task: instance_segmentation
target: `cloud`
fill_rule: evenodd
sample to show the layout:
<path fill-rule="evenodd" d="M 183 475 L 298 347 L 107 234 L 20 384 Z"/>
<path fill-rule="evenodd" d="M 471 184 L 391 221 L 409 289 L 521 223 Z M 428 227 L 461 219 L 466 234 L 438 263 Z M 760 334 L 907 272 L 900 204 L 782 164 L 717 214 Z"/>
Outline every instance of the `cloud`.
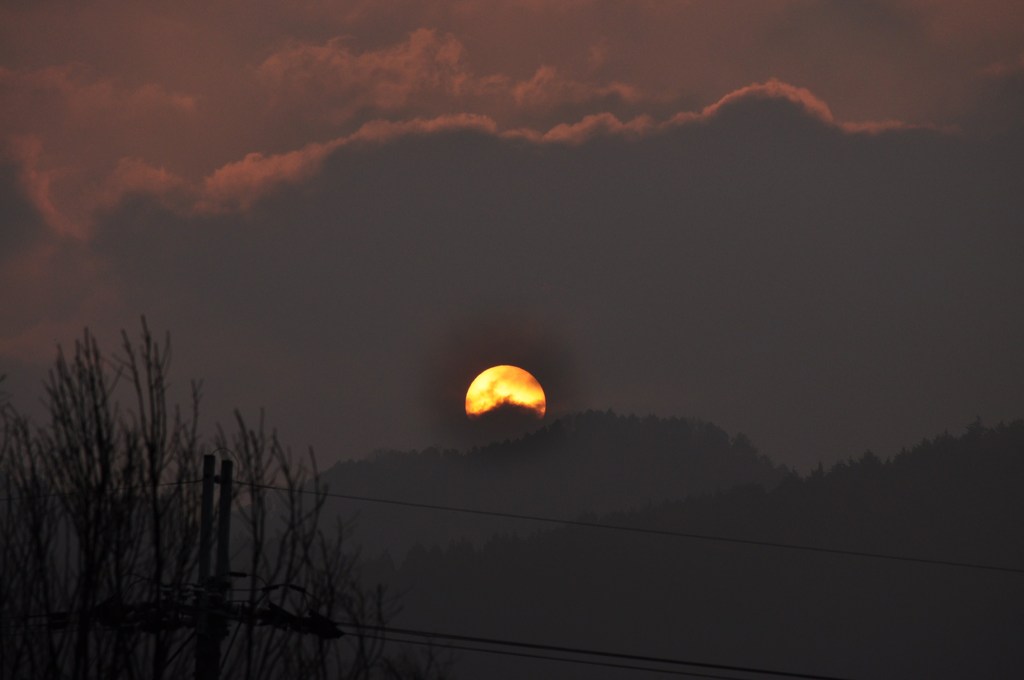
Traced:
<path fill-rule="evenodd" d="M 829 124 L 835 124 L 835 119 L 827 104 L 815 96 L 807 89 L 793 86 L 775 79 L 766 82 L 753 84 L 734 91 L 726 95 L 713 104 L 702 110 L 701 115 L 705 117 L 713 116 L 724 108 L 738 103 L 745 99 L 783 99 L 797 105 L 807 114 Z M 685 122 L 687 114 L 683 114 L 675 119 L 680 122 Z"/>
<path fill-rule="evenodd" d="M 1021 134 L 1024 130 L 1024 52 L 1018 58 L 991 63 L 981 70 L 980 77 L 975 89 L 972 105 L 965 113 L 961 123 L 965 129 L 985 135 Z"/>
<path fill-rule="evenodd" d="M 539 143 L 559 143 L 580 144 L 596 136 L 619 136 L 636 138 L 650 133 L 658 128 L 650 116 L 640 116 L 627 121 L 622 121 L 617 117 L 609 113 L 587 115 L 579 122 L 559 124 L 549 130 L 542 132 L 526 129 L 509 130 L 505 135 L 509 137 L 519 137 Z"/>
<path fill-rule="evenodd" d="M 456 114 L 427 119 L 416 119 L 405 121 L 395 121 L 377 120 L 364 124 L 346 141 L 367 141 L 384 142 L 408 135 L 436 134 L 460 130 L 473 130 L 496 135 L 498 128 L 496 122 L 489 117 L 475 114 Z"/>
<path fill-rule="evenodd" d="M 836 119 L 828 105 L 806 88 L 797 87 L 774 78 L 762 83 L 755 83 L 735 90 L 698 112 L 679 112 L 668 121 L 668 125 L 683 125 L 697 121 L 710 119 L 733 107 L 742 107 L 748 102 L 762 100 L 773 100 L 787 102 L 797 107 L 810 117 L 828 125 L 850 133 L 862 133 L 875 134 L 893 130 L 923 128 L 934 129 L 934 126 L 919 126 L 895 120 L 875 121 L 841 121 Z"/>
<path fill-rule="evenodd" d="M 1024 37 L 1018 2 L 991 0 L 971 4 L 909 0 L 889 2 L 815 3 L 772 0 L 751 4 L 738 14 L 724 3 L 635 3 L 412 0 L 336 5 L 226 2 L 212 8 L 190 3 L 131 4 L 116 0 L 69 10 L 59 3 L 22 3 L 3 7 L 0 38 L 6 49 L 0 68 L 0 123 L 6 135 L 33 139 L 39 148 L 34 161 L 41 180 L 47 178 L 53 228 L 88 232 L 92 212 L 109 204 L 122 160 L 130 158 L 178 177 L 195 190 L 213 172 L 257 152 L 268 158 L 347 136 L 371 121 L 425 120 L 467 114 L 490 118 L 503 131 L 521 130 L 529 137 L 576 139 L 609 126 L 635 127 L 648 118 L 662 122 L 680 110 L 699 112 L 726 92 L 773 79 L 802 86 L 829 103 L 833 117 L 851 130 L 880 131 L 907 124 L 1003 129 L 1016 113 L 1014 97 L 995 94 L 982 72 L 986 65 L 1013 63 Z"/>
<path fill-rule="evenodd" d="M 7 154 L 0 154 L 0 207 L 4 228 L 0 233 L 0 261 L 5 261 L 19 253 L 38 238 L 45 229 L 42 212 L 37 200 L 30 198 L 39 189 L 32 186 L 31 177 L 26 177 L 22 162 L 12 157 L 17 150 L 9 149 Z"/>
<path fill-rule="evenodd" d="M 357 453 L 388 442 L 421 446 L 434 432 L 408 382 L 450 330 L 449 320 L 493 315 L 502 329 L 524 325 L 566 348 L 580 376 L 572 404 L 703 415 L 743 428 L 774 451 L 825 447 L 839 456 L 876 443 L 855 434 L 868 421 L 897 446 L 955 423 L 962 412 L 1016 416 L 1004 405 L 1021 402 L 1020 325 L 1005 313 L 1019 296 L 1020 94 L 1021 4 L 1012 0 L 818 2 L 763 0 L 736 12 L 731 3 L 394 0 L 350 3 L 108 2 L 97 3 L 8 3 L 0 9 L 0 126 L 11 153 L 5 177 L 2 271 L 5 353 L 50 346 L 62 327 L 132 324 L 140 311 L 172 330 L 183 349 L 181 371 L 227 387 L 212 403 L 247 406 L 261 394 L 299 436 L 349 442 Z"/>
<path fill-rule="evenodd" d="M 40 362 L 52 359 L 58 341 L 75 335 L 81 330 L 83 319 L 90 318 L 109 322 L 108 310 L 116 309 L 116 292 L 97 277 L 96 262 L 79 238 L 54 232 L 48 212 L 45 181 L 24 157 L 33 153 L 33 146 L 27 142 L 0 155 L 0 221 L 4 226 L 0 233 L 0 331 L 0 356 L 5 368 L 21 361 Z"/>
<path fill-rule="evenodd" d="M 557 142 L 580 143 L 596 135 L 614 135 L 634 138 L 658 133 L 672 127 L 705 122 L 733 109 L 739 109 L 764 100 L 781 101 L 793 105 L 809 117 L 847 133 L 859 133 L 876 134 L 889 131 L 923 128 L 934 129 L 934 126 L 918 126 L 899 121 L 838 121 L 827 104 L 808 90 L 785 83 L 776 79 L 771 79 L 763 83 L 756 83 L 735 90 L 697 112 L 685 111 L 678 113 L 659 123 L 649 116 L 639 116 L 625 122 L 611 114 L 606 113 L 587 116 L 578 122 L 558 125 L 543 133 L 527 130 L 512 130 L 508 134 L 540 142 Z"/>
<path fill-rule="evenodd" d="M 263 61 L 258 70 L 260 76 L 274 96 L 276 106 L 302 110 L 308 115 L 328 118 L 337 124 L 368 114 L 377 116 L 414 111 L 421 117 L 428 113 L 440 115 L 454 110 L 486 115 L 514 123 L 517 111 L 544 112 L 564 107 L 620 101 L 634 104 L 644 99 L 638 89 L 625 83 L 596 83 L 567 78 L 554 66 L 541 64 L 529 78 L 517 80 L 505 74 L 478 75 L 471 69 L 464 45 L 452 34 L 441 35 L 434 29 L 420 28 L 409 34 L 405 41 L 382 49 L 359 51 L 352 49 L 349 39 L 335 37 L 322 44 L 295 44 L 276 52 Z"/>
<path fill-rule="evenodd" d="M 633 103 L 641 101 L 643 97 L 637 88 L 623 83 L 611 83 L 607 85 L 594 85 L 566 79 L 559 75 L 557 69 L 551 66 L 541 66 L 529 80 L 516 83 L 512 87 L 512 97 L 518 106 L 543 108 L 547 107 L 552 108 L 569 103 L 579 104 L 598 100 L 616 98 Z"/>
<path fill-rule="evenodd" d="M 311 177 L 330 153 L 355 141 L 382 143 L 410 134 L 434 134 L 463 129 L 529 140 L 536 143 L 581 143 L 597 135 L 636 137 L 652 134 L 671 126 L 687 124 L 715 117 L 722 111 L 751 100 L 771 99 L 788 101 L 820 121 L 849 132 L 876 132 L 911 127 L 899 121 L 863 122 L 837 121 L 826 103 L 807 90 L 774 79 L 735 90 L 697 112 L 680 112 L 660 122 L 645 114 L 624 120 L 608 112 L 587 115 L 575 122 L 558 124 L 543 131 L 520 126 L 503 128 L 492 117 L 470 112 L 404 120 L 373 119 L 361 125 L 354 133 L 323 142 L 314 142 L 295 150 L 271 154 L 251 152 L 216 169 L 198 184 L 140 158 L 120 158 L 105 182 L 104 191 L 92 205 L 107 208 L 129 193 L 148 193 L 165 197 L 176 194 L 178 205 L 190 194 L 196 211 L 209 212 L 248 210 L 261 198 L 282 185 L 295 184 Z M 454 91 L 461 87 L 471 88 L 464 73 L 457 78 L 421 77 L 423 60 L 457 64 L 461 51 L 455 42 L 439 40 L 433 31 L 421 31 L 410 36 L 409 44 L 361 60 L 345 52 L 339 57 L 337 45 L 307 54 L 304 48 L 292 48 L 300 63 L 310 60 L 331 67 L 366 72 L 355 80 L 372 79 L 382 70 L 403 74 L 385 88 L 384 102 L 406 101 L 396 83 L 425 88 L 424 82 Z M 625 100 L 639 98 L 631 89 L 617 86 L 594 88 L 559 80 L 552 69 L 541 69 L 531 80 L 509 86 L 505 94 L 523 106 L 533 106 L 542 101 L 579 103 L 592 95 L 600 97 L 613 93 Z M 16 143 L 30 195 L 53 228 L 62 233 L 84 233 L 84 229 L 59 210 L 52 197 L 53 172 L 40 168 L 41 142 L 36 138 L 25 138 Z M 265 62 L 263 66 L 279 74 L 289 71 L 281 60 Z M 103 97 L 89 96 L 95 108 Z M 145 100 L 149 95 L 139 92 L 131 95 Z M 106 85 L 97 91 L 110 94 Z"/>
<path fill-rule="evenodd" d="M 117 150 L 136 146 L 134 137 L 152 127 L 166 131 L 166 118 L 193 117 L 197 112 L 197 101 L 193 96 L 170 92 L 158 84 L 147 83 L 133 88 L 117 84 L 115 79 L 97 77 L 86 67 L 72 64 L 34 69 L 11 69 L 0 66 L 0 97 L 4 102 L 0 120 L 4 128 L 3 141 L 12 148 L 23 168 L 23 180 L 32 199 L 52 229 L 59 233 L 83 236 L 88 232 L 91 211 L 110 200 L 99 187 L 123 180 L 124 168 L 118 168 Z M 105 181 L 95 179 L 111 172 L 115 175 Z"/>
<path fill-rule="evenodd" d="M 203 181 L 203 196 L 197 205 L 197 209 L 202 212 L 215 212 L 230 209 L 247 209 L 263 194 L 282 183 L 294 183 L 311 176 L 328 153 L 343 142 L 337 139 L 333 142 L 311 144 L 299 150 L 269 156 L 256 152 L 248 154 L 244 159 L 222 166 Z"/>
<path fill-rule="evenodd" d="M 129 118 L 147 110 L 170 109 L 185 113 L 195 113 L 197 105 L 194 96 L 166 91 L 160 84 L 147 83 L 137 87 L 118 86 L 113 79 L 91 77 L 86 68 L 72 64 L 21 71 L 0 67 L 0 91 L 9 103 L 14 102 L 13 110 L 8 110 L 8 116 L 24 118 L 32 116 L 47 105 L 55 105 L 74 117 L 112 116 L 116 118 Z M 16 121 L 24 125 L 30 121 Z"/>
<path fill-rule="evenodd" d="M 333 38 L 321 45 L 297 44 L 272 54 L 258 67 L 259 75 L 282 97 L 306 99 L 311 93 L 334 104 L 329 115 L 338 120 L 348 119 L 361 109 L 369 107 L 383 111 L 400 109 L 409 105 L 415 97 L 434 92 L 449 96 L 458 96 L 463 89 L 472 86 L 463 61 L 463 46 L 451 35 L 439 36 L 433 30 L 419 29 L 410 34 L 406 42 L 389 48 L 358 53 L 352 51 L 344 38 Z"/>
<path fill-rule="evenodd" d="M 295 151 L 270 155 L 251 153 L 240 161 L 230 163 L 218 169 L 203 181 L 201 195 L 195 207 L 200 212 L 217 212 L 247 210 L 262 197 L 283 185 L 296 184 L 313 176 L 331 152 L 354 142 L 384 143 L 402 136 L 444 133 L 454 130 L 475 130 L 493 133 L 497 130 L 494 122 L 486 117 L 469 114 L 460 114 L 435 118 L 395 122 L 383 120 L 372 121 L 364 125 L 351 135 L 322 143 L 314 143 Z"/>
<path fill-rule="evenodd" d="M 981 70 L 981 74 L 986 77 L 996 79 L 1016 77 L 1024 73 L 1024 53 L 1022 53 L 1014 59 L 1006 61 L 998 61 L 988 65 Z"/>
<path fill-rule="evenodd" d="M 37 137 L 13 137 L 8 140 L 9 153 L 19 167 L 19 179 L 26 196 L 43 220 L 54 232 L 65 235 L 82 235 L 76 224 L 58 209 L 53 200 L 52 187 L 56 172 L 41 167 L 42 143 Z"/>
<path fill-rule="evenodd" d="M 137 158 L 121 158 L 107 182 L 106 192 L 100 203 L 105 209 L 111 208 L 129 196 L 137 194 L 150 195 L 170 200 L 175 194 L 183 196 L 188 192 L 187 181 L 162 167 L 157 167 Z"/>
<path fill-rule="evenodd" d="M 483 118 L 374 124 L 359 134 L 296 153 L 249 158 L 224 175 L 223 210 L 184 213 L 138 194 L 104 216 L 90 247 L 98 280 L 123 295 L 117 306 L 128 324 L 143 310 L 155 325 L 173 330 L 182 377 L 197 375 L 219 389 L 206 403 L 217 418 L 236 405 L 250 410 L 264 404 L 288 441 L 314 443 L 325 458 L 363 453 L 376 446 L 424 446 L 448 441 L 458 420 L 434 412 L 466 387 L 435 368 L 457 357 L 484 357 L 497 363 L 572 365 L 572 391 L 551 395 L 551 413 L 589 407 L 705 417 L 747 432 L 764 449 L 793 463 L 849 455 L 869 447 L 887 451 L 978 413 L 993 419 L 1016 416 L 1024 373 L 1018 350 L 1024 331 L 1015 303 L 1024 291 L 1019 265 L 1021 180 L 1005 172 L 1020 149 L 936 131 L 894 129 L 883 135 L 852 133 L 828 118 L 828 108 L 798 88 L 763 83 L 683 122 L 650 124 L 647 132 L 618 131 L 607 117 L 569 143 L 518 138 Z M 501 359 L 518 345 L 533 347 L 531 355 Z M 478 319 L 498 332 L 473 330 Z"/>
<path fill-rule="evenodd" d="M 764 100 L 776 100 L 791 104 L 808 116 L 846 133 L 875 133 L 916 127 L 898 121 L 866 122 L 837 121 L 826 103 L 807 90 L 774 79 L 738 89 L 698 112 L 681 112 L 659 123 L 650 116 L 640 116 L 624 121 L 609 113 L 589 115 L 576 122 L 556 125 L 548 130 L 536 130 L 528 128 L 501 128 L 495 120 L 487 116 L 467 113 L 401 121 L 378 119 L 367 122 L 352 134 L 321 143 L 314 143 L 297 150 L 275 154 L 251 153 L 241 160 L 229 163 L 217 169 L 203 181 L 196 209 L 202 212 L 216 212 L 248 210 L 261 198 L 283 186 L 292 185 L 308 179 L 318 172 L 329 155 L 352 143 L 388 143 L 409 135 L 445 134 L 455 131 L 471 131 L 540 144 L 580 144 L 600 135 L 635 139 L 659 133 L 669 128 L 709 120 L 729 110 Z M 160 176 L 161 183 L 170 183 L 169 178 Z"/>

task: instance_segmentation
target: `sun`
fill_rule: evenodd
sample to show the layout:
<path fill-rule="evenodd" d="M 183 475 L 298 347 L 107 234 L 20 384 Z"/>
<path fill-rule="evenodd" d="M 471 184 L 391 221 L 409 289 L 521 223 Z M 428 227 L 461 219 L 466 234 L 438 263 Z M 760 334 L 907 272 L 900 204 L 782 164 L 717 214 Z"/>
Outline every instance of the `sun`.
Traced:
<path fill-rule="evenodd" d="M 499 408 L 510 406 L 530 411 L 538 418 L 542 418 L 546 411 L 546 401 L 545 394 L 540 384 L 532 374 L 518 367 L 509 365 L 499 365 L 487 369 L 478 375 L 471 383 L 466 394 L 465 407 L 466 415 L 472 420 Z"/>

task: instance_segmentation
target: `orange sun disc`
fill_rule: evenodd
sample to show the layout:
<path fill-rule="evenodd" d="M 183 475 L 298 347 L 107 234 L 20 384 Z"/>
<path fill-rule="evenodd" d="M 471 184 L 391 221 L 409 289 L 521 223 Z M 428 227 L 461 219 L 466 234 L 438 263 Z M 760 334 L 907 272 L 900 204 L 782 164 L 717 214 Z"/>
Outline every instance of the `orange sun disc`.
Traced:
<path fill-rule="evenodd" d="M 489 368 L 478 375 L 471 383 L 466 394 L 465 410 L 468 417 L 476 418 L 490 411 L 509 405 L 530 410 L 539 418 L 543 417 L 546 411 L 546 399 L 542 387 L 533 375 L 519 367 L 508 365 L 500 365 Z"/>

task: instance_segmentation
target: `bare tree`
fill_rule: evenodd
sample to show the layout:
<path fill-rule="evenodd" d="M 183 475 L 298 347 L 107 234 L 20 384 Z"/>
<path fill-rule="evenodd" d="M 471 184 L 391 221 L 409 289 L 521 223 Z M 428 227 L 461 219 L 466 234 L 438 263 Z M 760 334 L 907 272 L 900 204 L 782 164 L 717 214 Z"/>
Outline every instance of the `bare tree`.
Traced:
<path fill-rule="evenodd" d="M 197 583 L 201 460 L 210 451 L 235 458 L 237 467 L 232 569 L 245 574 L 234 583 L 236 599 L 228 602 L 221 677 L 255 678 L 303 677 L 340 678 L 394 677 L 395 662 L 385 656 L 379 629 L 388 621 L 389 603 L 382 588 L 364 589 L 357 576 L 355 556 L 347 553 L 343 524 L 324 515 L 324 488 L 312 453 L 298 460 L 262 422 L 251 428 L 239 413 L 231 430 L 220 429 L 211 443 L 199 435 L 199 385 L 194 382 L 186 409 L 168 406 L 169 341 L 156 342 L 144 322 L 138 342 L 123 333 L 121 355 L 109 360 L 88 331 L 69 357 L 60 352 L 45 384 L 49 422 L 36 425 L 7 403 L 0 403 L 0 608 L 0 678 L 177 678 L 190 675 L 194 663 L 196 603 L 205 584 Z M 423 666 L 411 665 L 408 675 L 439 677 L 432 657 Z M 347 634 L 337 640 L 333 622 L 341 622 Z"/>

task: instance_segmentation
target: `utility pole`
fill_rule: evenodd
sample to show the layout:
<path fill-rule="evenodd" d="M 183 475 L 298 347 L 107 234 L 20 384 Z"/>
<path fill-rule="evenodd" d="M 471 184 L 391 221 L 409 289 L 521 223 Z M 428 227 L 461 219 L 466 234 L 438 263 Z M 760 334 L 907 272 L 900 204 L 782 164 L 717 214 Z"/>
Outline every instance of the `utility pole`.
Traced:
<path fill-rule="evenodd" d="M 230 583 L 230 528 L 233 464 L 231 460 L 222 460 L 220 477 L 215 476 L 216 457 L 212 455 L 204 456 L 199 555 L 199 578 L 200 592 L 196 618 L 196 639 L 195 680 L 218 680 L 220 667 L 220 642 L 226 631 L 226 619 L 220 612 L 224 608 Z M 210 579 L 210 553 L 212 533 L 213 496 L 215 483 L 220 483 L 219 520 L 217 540 L 216 578 Z"/>
<path fill-rule="evenodd" d="M 215 591 L 213 607 L 218 612 L 213 623 L 217 641 L 216 650 L 216 666 L 219 674 L 220 660 L 220 639 L 227 635 L 226 618 L 222 615 L 230 598 L 230 524 L 232 504 L 232 485 L 233 463 L 229 458 L 221 461 L 218 538 L 217 550 Z"/>
<path fill-rule="evenodd" d="M 252 603 L 247 607 L 230 606 L 231 578 L 246 575 L 230 572 L 230 530 L 232 505 L 233 461 L 226 459 L 221 461 L 221 473 L 216 476 L 216 456 L 204 455 L 200 514 L 200 531 L 198 551 L 198 586 L 194 603 L 188 604 L 161 596 L 157 601 L 137 604 L 112 603 L 113 598 L 94 607 L 92 611 L 78 615 L 79 625 L 93 615 L 98 623 L 109 628 L 128 628 L 148 633 L 179 629 L 183 625 L 194 626 L 196 638 L 194 680 L 220 680 L 221 644 L 226 635 L 229 621 L 239 625 L 267 625 L 296 633 L 314 635 L 323 641 L 339 639 L 344 633 L 334 621 L 318 612 L 317 608 L 309 609 L 306 615 L 297 615 L 269 602 L 259 609 Z M 211 575 L 211 554 L 213 538 L 214 491 L 218 484 L 220 488 L 215 572 Z M 55 612 L 50 615 L 49 627 L 53 630 L 68 629 L 74 620 L 70 612 Z M 292 588 L 309 595 L 303 588 L 289 583 L 266 584 L 262 591 L 266 593 L 281 588 Z"/>
<path fill-rule="evenodd" d="M 210 550 L 211 546 L 213 499 L 215 482 L 216 460 L 215 455 L 204 455 L 202 485 L 200 539 L 198 560 L 199 564 L 198 580 L 200 584 L 205 584 L 210 574 Z"/>

